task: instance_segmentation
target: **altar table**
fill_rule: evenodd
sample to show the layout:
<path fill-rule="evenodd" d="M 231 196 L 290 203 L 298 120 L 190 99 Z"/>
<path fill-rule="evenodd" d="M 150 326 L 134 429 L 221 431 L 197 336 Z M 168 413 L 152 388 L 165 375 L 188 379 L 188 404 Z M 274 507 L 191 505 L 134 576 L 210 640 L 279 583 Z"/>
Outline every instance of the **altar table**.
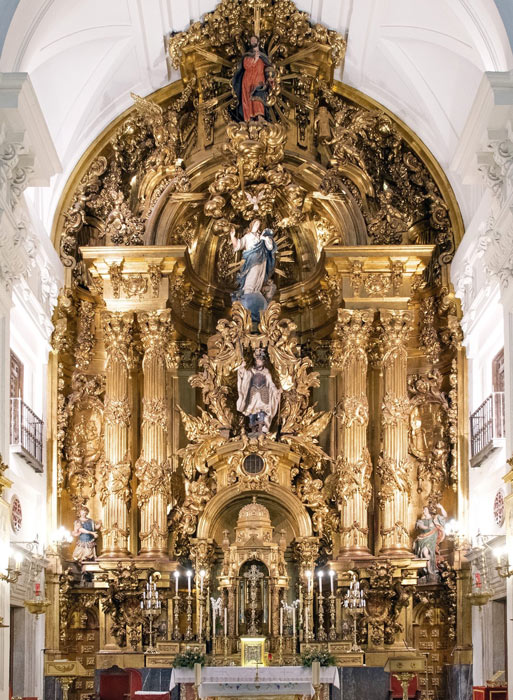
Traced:
<path fill-rule="evenodd" d="M 301 666 L 274 667 L 259 667 L 258 672 L 258 680 L 255 680 L 257 670 L 253 667 L 203 667 L 198 693 L 200 698 L 215 696 L 227 697 L 273 695 L 304 695 L 312 697 L 315 691 L 312 682 L 312 669 Z M 195 678 L 194 669 L 182 668 L 174 668 L 171 675 L 170 691 L 179 683 L 194 683 Z M 339 675 L 336 667 L 320 668 L 320 683 L 332 684 L 339 688 Z"/>

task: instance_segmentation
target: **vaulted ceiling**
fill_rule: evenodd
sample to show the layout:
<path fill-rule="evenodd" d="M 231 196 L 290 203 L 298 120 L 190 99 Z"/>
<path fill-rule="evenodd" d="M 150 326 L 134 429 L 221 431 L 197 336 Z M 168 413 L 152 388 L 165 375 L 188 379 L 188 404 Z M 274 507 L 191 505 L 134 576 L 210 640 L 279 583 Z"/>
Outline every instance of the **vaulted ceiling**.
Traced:
<path fill-rule="evenodd" d="M 179 77 L 169 66 L 166 55 L 166 40 L 170 32 L 181 30 L 216 6 L 215 0 L 46 0 L 2 0 L 5 12 L 0 24 L 0 42 L 4 38 L 0 71 L 29 72 L 62 164 L 63 173 L 56 177 L 48 192 L 33 201 L 48 229 L 60 194 L 72 169 L 87 147 L 115 117 L 132 104 L 130 92 L 146 95 Z M 492 0 L 341 0 L 296 0 L 299 9 L 309 12 L 313 19 L 348 36 L 348 45 L 343 75 L 336 76 L 379 101 L 403 119 L 429 147 L 446 171 L 462 204 L 464 218 L 471 214 L 463 200 L 468 199 L 462 185 L 451 171 L 451 161 L 484 72 L 513 70 L 513 58 L 507 35 L 498 11 Z"/>

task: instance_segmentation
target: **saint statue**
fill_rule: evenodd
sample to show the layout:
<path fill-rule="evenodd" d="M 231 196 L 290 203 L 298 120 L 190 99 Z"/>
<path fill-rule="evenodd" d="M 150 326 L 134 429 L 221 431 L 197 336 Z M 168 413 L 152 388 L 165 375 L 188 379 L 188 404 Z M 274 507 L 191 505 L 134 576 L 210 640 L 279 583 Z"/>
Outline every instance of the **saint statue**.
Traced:
<path fill-rule="evenodd" d="M 278 410 L 281 395 L 281 391 L 277 388 L 272 379 L 270 372 L 265 366 L 265 352 L 261 347 L 254 351 L 254 366 L 247 369 L 244 361 L 238 369 L 238 391 L 237 410 L 249 417 L 250 434 L 257 435 L 269 432 L 271 423 Z"/>
<path fill-rule="evenodd" d="M 80 507 L 79 516 L 77 520 L 75 520 L 72 535 L 78 539 L 73 554 L 73 560 L 81 564 L 85 561 L 95 560 L 96 556 L 96 540 L 98 536 L 98 531 L 101 525 L 100 523 L 96 523 L 88 517 L 89 513 L 88 507 L 84 505 Z"/>
<path fill-rule="evenodd" d="M 447 514 L 444 508 L 441 504 L 436 504 L 441 513 L 432 512 L 428 506 L 424 507 L 422 517 L 416 521 L 416 526 L 421 532 L 417 537 L 414 543 L 414 552 L 417 557 L 428 559 L 427 569 L 429 574 L 433 575 L 437 573 L 437 556 L 440 544 L 445 537 L 445 525 Z"/>
<path fill-rule="evenodd" d="M 233 90 L 239 101 L 234 116 L 236 121 L 266 120 L 267 100 L 269 91 L 272 86 L 274 74 L 274 69 L 269 58 L 260 48 L 260 39 L 254 35 L 250 39 L 250 50 L 244 54 L 232 80 Z"/>
<path fill-rule="evenodd" d="M 251 222 L 247 231 L 240 239 L 237 238 L 233 226 L 230 232 L 231 241 L 235 252 L 242 250 L 243 266 L 238 275 L 239 288 L 232 296 L 232 300 L 241 302 L 244 307 L 251 311 L 253 320 L 258 321 L 260 312 L 266 308 L 276 289 L 272 279 L 275 267 L 277 248 L 272 229 L 266 228 L 261 232 L 261 222 L 258 218 Z"/>

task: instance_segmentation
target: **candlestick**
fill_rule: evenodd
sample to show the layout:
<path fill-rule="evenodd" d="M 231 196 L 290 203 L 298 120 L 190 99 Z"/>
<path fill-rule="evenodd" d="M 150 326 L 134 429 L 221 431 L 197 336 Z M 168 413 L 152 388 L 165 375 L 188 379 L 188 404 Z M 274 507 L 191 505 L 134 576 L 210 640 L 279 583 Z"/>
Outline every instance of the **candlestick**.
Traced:
<path fill-rule="evenodd" d="M 281 607 L 280 610 L 280 638 L 283 634 L 283 607 Z"/>
<path fill-rule="evenodd" d="M 193 638 L 192 619 L 192 598 L 190 590 L 190 577 L 189 580 L 189 591 L 187 597 L 187 609 L 186 613 L 187 623 L 185 635 L 184 637 L 185 641 L 189 641 Z"/>
<path fill-rule="evenodd" d="M 228 611 L 226 606 L 225 605 L 224 612 L 224 633 L 225 637 L 227 636 L 228 626 L 228 617 L 227 615 Z"/>
<path fill-rule="evenodd" d="M 173 618 L 174 622 L 173 623 L 173 640 L 177 641 L 181 640 L 180 628 L 179 623 L 179 594 L 177 589 L 174 599 Z"/>

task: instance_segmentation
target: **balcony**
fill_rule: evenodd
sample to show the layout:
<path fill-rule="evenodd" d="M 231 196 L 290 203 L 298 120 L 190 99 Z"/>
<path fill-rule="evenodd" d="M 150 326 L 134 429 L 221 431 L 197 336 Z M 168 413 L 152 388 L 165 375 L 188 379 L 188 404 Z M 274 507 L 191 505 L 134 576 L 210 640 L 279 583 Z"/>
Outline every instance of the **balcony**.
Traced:
<path fill-rule="evenodd" d="M 504 392 L 494 392 L 486 399 L 470 417 L 471 449 L 471 458 L 470 463 L 472 467 L 478 466 L 492 451 L 505 445 Z"/>
<path fill-rule="evenodd" d="M 10 398 L 10 443 L 12 451 L 18 454 L 39 473 L 43 471 L 43 421 L 23 402 L 21 398 Z"/>

